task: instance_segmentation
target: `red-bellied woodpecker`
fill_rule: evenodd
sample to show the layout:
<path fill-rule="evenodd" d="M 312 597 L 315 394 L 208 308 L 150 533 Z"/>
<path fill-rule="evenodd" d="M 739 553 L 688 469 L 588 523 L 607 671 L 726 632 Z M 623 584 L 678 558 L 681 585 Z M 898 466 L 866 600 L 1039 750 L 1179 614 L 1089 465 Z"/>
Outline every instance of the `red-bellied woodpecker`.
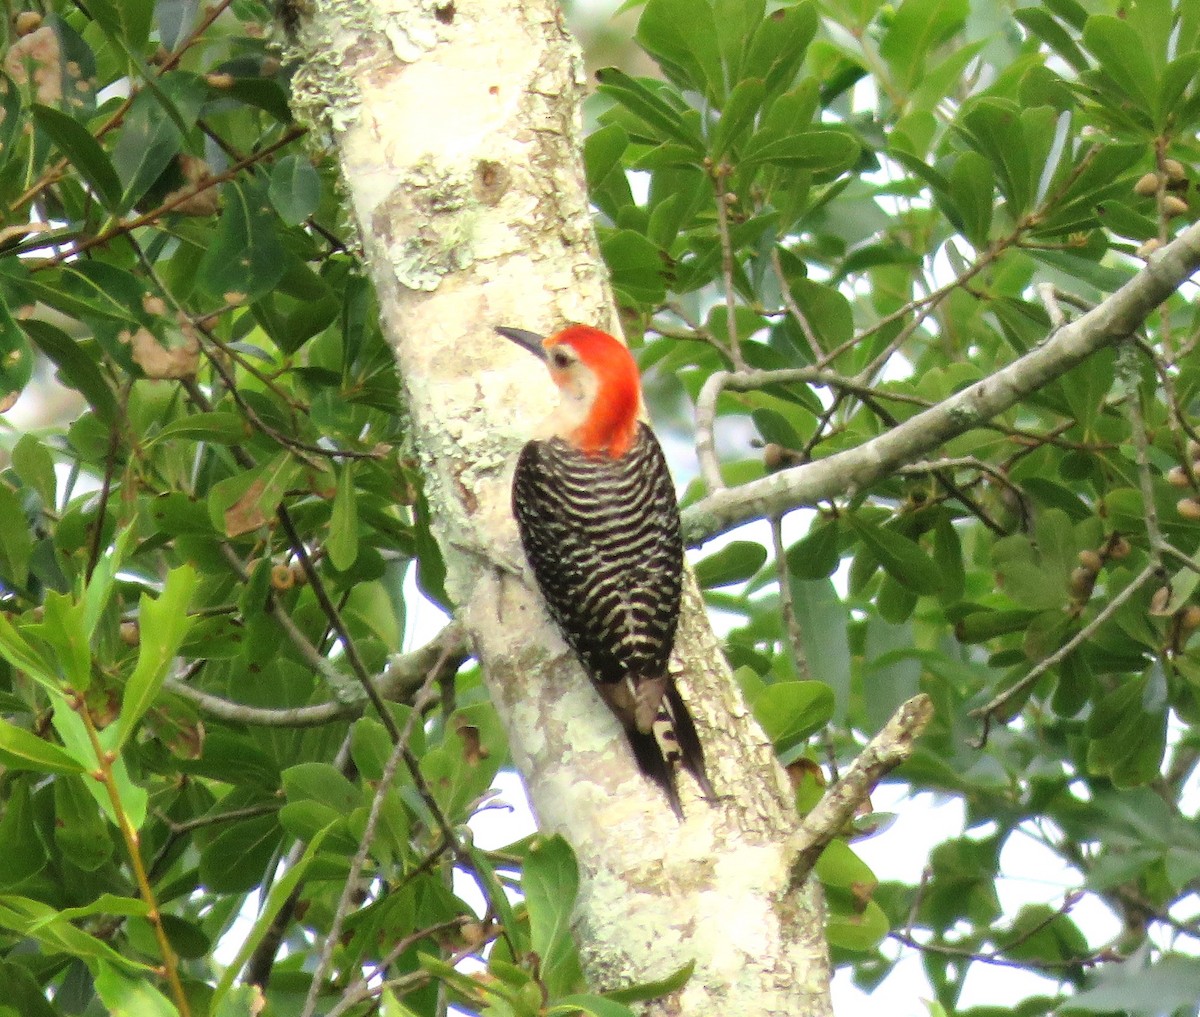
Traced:
<path fill-rule="evenodd" d="M 668 671 L 680 610 L 683 558 L 677 502 L 663 453 L 650 428 L 638 420 L 642 394 L 636 364 L 627 349 L 611 335 L 588 326 L 573 325 L 547 338 L 519 329 L 498 327 L 496 331 L 543 359 L 561 395 L 560 406 L 547 422 L 545 433 L 524 446 L 515 469 L 511 499 L 524 549 L 550 613 L 604 699 L 623 726 L 640 770 L 663 789 L 676 815 L 683 818 L 673 765 L 677 760 L 692 773 L 704 793 L 712 798 L 696 727 Z"/>

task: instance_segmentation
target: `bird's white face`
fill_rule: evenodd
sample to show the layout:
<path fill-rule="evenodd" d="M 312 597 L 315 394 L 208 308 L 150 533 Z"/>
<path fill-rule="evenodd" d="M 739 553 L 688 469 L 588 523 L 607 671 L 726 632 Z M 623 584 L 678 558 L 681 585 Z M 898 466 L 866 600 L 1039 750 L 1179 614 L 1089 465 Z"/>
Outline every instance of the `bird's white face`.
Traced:
<path fill-rule="evenodd" d="M 552 433 L 564 437 L 573 433 L 580 427 L 589 415 L 598 390 L 598 380 L 594 372 L 582 362 L 574 350 L 563 343 L 549 348 L 547 352 L 547 363 L 552 378 L 560 392 L 560 405 L 550 419 Z"/>

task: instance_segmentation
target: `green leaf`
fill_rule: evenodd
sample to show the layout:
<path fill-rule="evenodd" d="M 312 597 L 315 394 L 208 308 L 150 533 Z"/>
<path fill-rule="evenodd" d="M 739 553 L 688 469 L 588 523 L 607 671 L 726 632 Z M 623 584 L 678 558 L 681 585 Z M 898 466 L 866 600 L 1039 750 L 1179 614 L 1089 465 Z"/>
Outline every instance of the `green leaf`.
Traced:
<path fill-rule="evenodd" d="M 0 856 L 6 860 L 0 871 L 0 888 L 14 888 L 44 870 L 49 862 L 49 854 L 38 829 L 30 788 L 31 784 L 41 783 L 42 777 L 27 778 L 13 777 L 3 814 L 0 818 Z M 3 981 L 4 966 L 0 963 L 0 984 L 8 984 Z M 37 774 L 46 772 L 44 767 L 38 767 Z"/>
<path fill-rule="evenodd" d="M 850 168 L 858 157 L 860 150 L 858 143 L 846 133 L 834 130 L 811 130 L 784 135 L 769 129 L 764 129 L 755 134 L 744 146 L 740 165 L 744 168 L 767 164 L 780 166 L 794 172 L 802 170 L 833 176 Z"/>
<path fill-rule="evenodd" d="M 850 889 L 868 890 L 875 887 L 878 881 L 871 869 L 854 851 L 846 841 L 835 839 L 828 844 L 815 865 L 814 871 L 824 885 Z"/>
<path fill-rule="evenodd" d="M 853 311 L 847 298 L 833 286 L 802 278 L 793 278 L 788 281 L 788 286 L 795 301 L 816 336 L 822 349 L 828 351 L 838 348 L 848 341 L 853 334 Z"/>
<path fill-rule="evenodd" d="M 889 923 L 883 910 L 873 901 L 869 901 L 859 910 L 854 908 L 858 904 L 854 891 L 831 890 L 825 895 L 830 908 L 826 922 L 826 935 L 830 946 L 858 952 L 868 952 L 875 949 L 889 931 Z M 843 900 L 848 900 L 852 906 L 843 906 Z"/>
<path fill-rule="evenodd" d="M 523 866 L 522 885 L 529 917 L 532 947 L 541 959 L 542 977 L 552 998 L 575 987 L 581 978 L 578 958 L 570 930 L 570 922 L 579 884 L 578 870 L 573 852 L 562 836 L 555 835 L 551 837 L 538 837 L 531 846 Z"/>
<path fill-rule="evenodd" d="M 179 1017 L 176 1008 L 145 978 L 132 975 L 100 960 L 94 982 L 97 993 L 112 1017 Z"/>
<path fill-rule="evenodd" d="M 150 445 L 172 440 L 205 441 L 223 444 L 233 444 L 245 441 L 249 436 L 249 428 L 242 414 L 230 411 L 213 411 L 191 414 L 180 417 L 170 422 L 148 440 L 146 444 Z"/>
<path fill-rule="evenodd" d="M 736 82 L 747 77 L 742 70 L 742 62 L 750 40 L 764 18 L 766 5 L 765 0 L 713 0 L 713 21 L 725 79 L 729 82 Z"/>
<path fill-rule="evenodd" d="M 109 836 L 105 820 L 94 799 L 84 784 L 84 778 L 78 776 L 64 777 L 53 782 L 54 800 L 54 843 L 71 863 L 86 872 L 93 872 L 110 859 L 113 853 L 113 842 Z"/>
<path fill-rule="evenodd" d="M 147 191 L 162 175 L 181 149 L 183 138 L 181 131 L 174 121 L 164 110 L 152 90 L 146 89 L 136 95 L 122 124 L 120 133 L 112 154 L 112 162 L 123 188 L 120 205 L 122 211 L 137 204 Z"/>
<path fill-rule="evenodd" d="M 676 992 L 685 986 L 692 976 L 695 966 L 695 961 L 690 961 L 676 971 L 664 978 L 605 992 L 605 999 L 624 1004 L 652 1000 Z"/>
<path fill-rule="evenodd" d="M 697 163 L 703 155 L 704 148 L 698 134 L 688 129 L 684 122 L 682 113 L 661 98 L 659 93 L 663 86 L 659 83 L 633 78 L 616 68 L 600 69 L 596 75 L 599 85 L 599 91 L 613 99 L 652 130 L 651 139 L 659 141 L 674 140 L 694 153 Z"/>
<path fill-rule="evenodd" d="M 621 159 L 629 145 L 629 138 L 622 126 L 614 123 L 599 128 L 588 135 L 584 142 L 584 156 L 589 190 L 596 190 L 613 174 L 623 175 Z"/>
<path fill-rule="evenodd" d="M 1017 8 L 1013 13 L 1014 18 L 1045 43 L 1055 52 L 1070 64 L 1075 71 L 1081 72 L 1087 69 L 1089 65 L 1087 59 L 1080 50 L 1069 32 L 1049 13 L 1042 8 L 1036 7 Z"/>
<path fill-rule="evenodd" d="M 950 196 L 959 217 L 964 235 L 978 251 L 986 250 L 988 244 L 993 210 L 994 188 L 991 169 L 986 159 L 976 152 L 968 151 L 961 154 L 955 162 L 950 175 Z"/>
<path fill-rule="evenodd" d="M 948 514 L 941 514 L 935 528 L 934 551 L 934 562 L 945 582 L 939 594 L 944 603 L 953 603 L 961 600 L 965 592 L 965 572 L 961 542 L 952 520 Z"/>
<path fill-rule="evenodd" d="M 5 586 L 23 589 L 28 581 L 28 568 L 33 549 L 33 535 L 20 498 L 16 491 L 0 483 L 0 578 Z"/>
<path fill-rule="evenodd" d="M 240 985 L 234 987 L 220 999 L 220 1003 L 209 1011 L 211 1017 L 253 1017 L 262 1011 L 263 991 L 259 985 Z M 417 1017 L 412 1012 L 403 1009 L 392 1012 L 385 1003 L 380 1012 L 381 1017 Z"/>
<path fill-rule="evenodd" d="M 1065 374 L 1061 380 L 1062 389 L 1072 413 L 1086 433 L 1090 433 L 1103 409 L 1103 405 L 1113 385 L 1115 377 L 1116 355 L 1112 347 L 1099 351 Z"/>
<path fill-rule="evenodd" d="M 140 648 L 136 668 L 126 684 L 119 721 L 118 749 L 126 743 L 137 723 L 154 702 L 182 642 L 193 622 L 186 612 L 198 577 L 192 565 L 184 565 L 169 571 L 163 592 L 155 600 L 143 593 L 139 603 Z"/>
<path fill-rule="evenodd" d="M 13 448 L 11 454 L 13 469 L 24 485 L 37 492 L 45 508 L 56 508 L 56 491 L 57 485 L 53 457 L 42 442 L 36 436 L 27 433 L 21 437 Z"/>
<path fill-rule="evenodd" d="M 807 738 L 823 728 L 832 718 L 835 705 L 833 690 L 822 681 L 779 681 L 765 687 L 752 703 L 755 715 L 762 727 L 779 749 Z"/>
<path fill-rule="evenodd" d="M 619 230 L 601 235 L 601 252 L 609 268 L 613 287 L 635 304 L 653 304 L 664 299 L 667 289 L 665 274 L 666 263 L 662 252 L 641 234 L 633 230 Z"/>
<path fill-rule="evenodd" d="M 572 1015 L 584 1014 L 590 1017 L 635 1017 L 633 1010 L 610 997 L 587 994 L 575 994 L 561 997 L 546 1013 L 555 1017 L 566 1017 Z"/>
<path fill-rule="evenodd" d="M 87 689 L 91 681 L 91 655 L 89 643 L 89 634 L 86 630 L 86 607 L 84 603 L 77 603 L 68 595 L 50 591 L 45 596 L 43 622 L 26 628 L 27 632 L 44 642 L 53 652 L 53 658 L 63 679 L 70 688 L 81 691 Z"/>
<path fill-rule="evenodd" d="M 90 0 L 89 9 L 92 18 L 104 28 L 105 32 L 130 49 L 135 51 L 145 45 L 152 23 L 153 7 L 150 3 L 130 2 L 123 0 Z"/>
<path fill-rule="evenodd" d="M 345 572 L 354 564 L 358 554 L 358 530 L 357 493 L 355 485 L 355 468 L 353 463 L 346 462 L 338 472 L 337 487 L 330 523 L 329 536 L 326 542 L 326 550 L 335 569 Z"/>
<path fill-rule="evenodd" d="M 1200 997 L 1200 967 L 1193 958 L 1173 955 L 1151 964 L 1117 965 L 1105 968 L 1092 987 L 1065 1000 L 1059 1010 L 1063 1015 L 1104 1013 L 1123 1011 L 1144 1015 L 1172 1013 L 1178 1010 L 1191 1011 Z"/>
<path fill-rule="evenodd" d="M 208 500 L 209 516 L 214 525 L 231 538 L 250 533 L 268 524 L 300 469 L 299 465 L 289 452 L 283 450 L 270 462 L 219 482 L 212 487 Z"/>
<path fill-rule="evenodd" d="M 95 191 L 103 204 L 111 211 L 119 210 L 122 196 L 121 182 L 108 156 L 89 131 L 77 120 L 52 107 L 34 104 L 31 110 L 38 127 L 46 133 L 72 165 Z"/>
<path fill-rule="evenodd" d="M 1088 50 L 1095 56 L 1104 74 L 1114 81 L 1127 98 L 1148 115 L 1153 114 L 1158 90 L 1155 71 L 1142 39 L 1137 31 L 1123 19 L 1108 15 L 1099 14 L 1089 17 L 1083 31 L 1083 41 Z"/>
<path fill-rule="evenodd" d="M 90 641 L 108 602 L 117 572 L 124 562 L 135 535 L 135 527 L 129 524 L 119 532 L 112 546 L 100 556 L 85 589 L 82 602 L 84 638 Z"/>
<path fill-rule="evenodd" d="M 0 760 L 8 769 L 60 774 L 80 774 L 86 769 L 62 748 L 45 741 L 28 731 L 0 718 Z"/>
<path fill-rule="evenodd" d="M 931 51 L 961 29 L 969 12 L 968 0 L 904 0 L 896 13 L 880 46 L 880 53 L 894 68 L 901 84 L 911 88 L 918 80 Z"/>
<path fill-rule="evenodd" d="M 737 145 L 745 134 L 752 128 L 765 96 L 765 88 L 762 79 L 746 79 L 737 84 L 724 107 L 713 133 L 710 145 L 713 160 L 721 159 L 731 148 Z"/>
<path fill-rule="evenodd" d="M 53 664 L 42 657 L 40 652 L 23 637 L 3 613 L 0 613 L 0 655 L 17 669 L 49 690 L 57 692 L 60 688 L 56 670 Z"/>
<path fill-rule="evenodd" d="M 639 44 L 655 58 L 667 76 L 682 88 L 697 91 L 719 105 L 726 94 L 724 75 L 711 0 L 648 0 L 638 24 L 636 38 Z"/>
<path fill-rule="evenodd" d="M 287 264 L 270 208 L 260 188 L 229 183 L 222 190 L 225 206 L 212 239 L 197 269 L 197 283 L 203 292 L 227 302 L 239 298 L 252 301 L 267 294 L 283 276 Z"/>
<path fill-rule="evenodd" d="M 28 968 L 19 963 L 8 961 L 0 961 L 0 984 L 5 987 L 4 997 L 8 1011 L 5 1017 L 61 1017 L 62 1011 L 55 1008 L 46 1000 L 43 989 L 32 976 Z"/>
<path fill-rule="evenodd" d="M 82 959 L 92 965 L 101 961 L 125 969 L 145 979 L 154 969 L 148 965 L 126 958 L 98 938 L 74 926 L 57 911 L 45 903 L 17 895 L 0 895 L 0 927 L 37 941 L 48 954 L 61 954 Z"/>
<path fill-rule="evenodd" d="M 694 567 L 698 584 L 704 588 L 720 587 L 748 580 L 758 572 L 767 559 L 767 550 L 762 544 L 752 541 L 731 541 L 718 551 L 697 562 Z"/>
<path fill-rule="evenodd" d="M 936 565 L 918 544 L 888 526 L 878 526 L 854 514 L 848 516 L 852 526 L 863 542 L 872 552 L 886 571 L 898 582 L 919 595 L 936 594 L 942 589 L 943 579 Z"/>
<path fill-rule="evenodd" d="M 1018 107 L 1010 101 L 988 97 L 974 102 L 960 116 L 956 126 L 965 132 L 972 147 L 991 163 L 999 190 L 1007 199 L 1012 216 L 1024 212 L 1029 209 L 1043 166 L 1034 166 Z"/>
<path fill-rule="evenodd" d="M 272 169 L 268 194 L 273 205 L 283 221 L 290 226 L 295 226 L 307 220 L 318 208 L 321 196 L 321 181 L 309 158 L 299 155 L 288 155 L 279 160 Z"/>
<path fill-rule="evenodd" d="M 789 575 L 798 580 L 817 580 L 826 578 L 833 574 L 840 563 L 839 540 L 840 529 L 837 518 L 822 522 L 818 517 L 807 535 L 787 550 L 786 558 Z"/>
<path fill-rule="evenodd" d="M 60 692 L 54 696 L 56 705 L 51 720 L 52 724 L 68 753 L 83 763 L 89 772 L 96 771 L 100 762 L 97 752 L 115 757 L 109 765 L 120 808 L 125 818 L 136 829 L 140 829 L 145 820 L 148 803 L 148 791 L 131 780 L 125 760 L 113 750 L 119 725 L 109 725 L 98 733 L 99 748 L 94 745 L 90 734 L 78 712 L 71 708 Z M 123 824 L 105 782 L 89 779 L 84 785 L 113 825 Z"/>
<path fill-rule="evenodd" d="M 282 773 L 282 786 L 289 801 L 311 800 L 326 805 L 342 815 L 347 815 L 364 804 L 361 792 L 335 767 L 330 764 L 319 762 L 304 762 L 288 768 Z"/>
<path fill-rule="evenodd" d="M 849 641 L 847 610 L 829 578 L 810 581 L 798 578 L 788 571 L 793 607 L 801 634 L 805 663 L 810 674 L 816 675 L 833 690 L 835 701 L 834 721 L 839 722 L 844 719 L 849 705 L 852 656 Z"/>
<path fill-rule="evenodd" d="M 32 376 L 34 364 L 34 360 L 28 339 L 25 333 L 12 317 L 0 292 L 0 397 L 22 392 Z"/>
<path fill-rule="evenodd" d="M 3 167 L 15 148 L 13 142 L 18 130 L 29 120 L 21 114 L 22 91 L 7 73 L 0 69 L 0 167 Z"/>
<path fill-rule="evenodd" d="M 276 855 L 283 832 L 275 815 L 266 815 L 225 825 L 201 850 L 198 871 L 199 879 L 208 890 L 218 893 L 244 893 L 260 885 L 265 868 Z M 310 849 L 320 840 L 318 835 L 309 842 Z"/>
<path fill-rule="evenodd" d="M 62 382 L 81 393 L 101 420 L 107 424 L 115 420 L 118 414 L 115 396 L 100 371 L 96 359 L 77 342 L 60 329 L 35 318 L 22 322 L 25 332 L 42 353 L 55 364 Z"/>
<path fill-rule="evenodd" d="M 818 22 L 815 6 L 810 3 L 799 3 L 776 10 L 760 21 L 750 41 L 744 65 L 744 76 L 763 79 L 767 94 L 773 96 L 792 87 L 803 64 L 806 52 L 816 32 Z"/>

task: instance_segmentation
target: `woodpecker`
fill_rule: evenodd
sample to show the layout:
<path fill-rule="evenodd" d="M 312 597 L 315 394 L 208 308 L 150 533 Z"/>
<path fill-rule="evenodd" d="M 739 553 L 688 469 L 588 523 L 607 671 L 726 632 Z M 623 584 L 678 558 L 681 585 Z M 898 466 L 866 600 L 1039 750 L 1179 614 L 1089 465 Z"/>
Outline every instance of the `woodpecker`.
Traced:
<path fill-rule="evenodd" d="M 524 550 L 552 618 L 606 703 L 623 726 L 640 771 L 661 787 L 678 819 L 683 819 L 674 766 L 677 761 L 689 770 L 706 796 L 716 798 L 705 771 L 702 747 L 694 723 L 667 669 L 680 613 L 683 559 L 678 507 L 664 455 L 650 428 L 638 419 L 642 394 L 636 364 L 626 347 L 608 333 L 583 325 L 574 325 L 546 338 L 522 329 L 499 327 L 495 330 L 545 361 L 561 400 L 540 434 L 521 449 L 514 475 L 511 500 Z"/>

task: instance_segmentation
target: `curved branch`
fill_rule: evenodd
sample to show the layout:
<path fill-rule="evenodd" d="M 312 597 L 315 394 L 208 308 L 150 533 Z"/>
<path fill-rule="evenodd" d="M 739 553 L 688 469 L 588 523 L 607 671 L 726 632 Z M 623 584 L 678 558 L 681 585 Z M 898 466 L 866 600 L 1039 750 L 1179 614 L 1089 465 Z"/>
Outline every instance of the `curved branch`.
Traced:
<path fill-rule="evenodd" d="M 868 487 L 903 465 L 931 452 L 952 438 L 986 422 L 1075 367 L 1092 354 L 1129 336 L 1157 306 L 1200 268 L 1200 224 L 1193 224 L 1154 256 L 1153 260 L 1127 283 L 1092 310 L 1058 330 L 1049 340 L 999 371 L 856 448 L 780 472 L 733 489 L 715 491 L 682 512 L 686 543 L 693 546 L 742 524 Z"/>
<path fill-rule="evenodd" d="M 911 756 L 917 740 L 933 717 L 932 700 L 921 692 L 903 704 L 878 734 L 869 741 L 840 780 L 826 791 L 789 841 L 792 852 L 790 875 L 794 886 L 802 883 L 816 863 L 825 847 L 843 831 L 861 805 L 884 776 Z"/>
<path fill-rule="evenodd" d="M 204 713 L 223 720 L 255 726 L 286 728 L 314 727 L 340 720 L 351 720 L 363 715 L 366 701 L 348 702 L 333 701 L 288 709 L 262 708 L 234 702 L 198 689 L 176 679 L 169 679 L 165 684 L 166 689 L 192 702 Z M 435 681 L 454 674 L 471 653 L 466 634 L 458 623 L 452 623 L 425 646 L 392 659 L 374 685 L 381 700 L 408 702 L 431 675 Z"/>

